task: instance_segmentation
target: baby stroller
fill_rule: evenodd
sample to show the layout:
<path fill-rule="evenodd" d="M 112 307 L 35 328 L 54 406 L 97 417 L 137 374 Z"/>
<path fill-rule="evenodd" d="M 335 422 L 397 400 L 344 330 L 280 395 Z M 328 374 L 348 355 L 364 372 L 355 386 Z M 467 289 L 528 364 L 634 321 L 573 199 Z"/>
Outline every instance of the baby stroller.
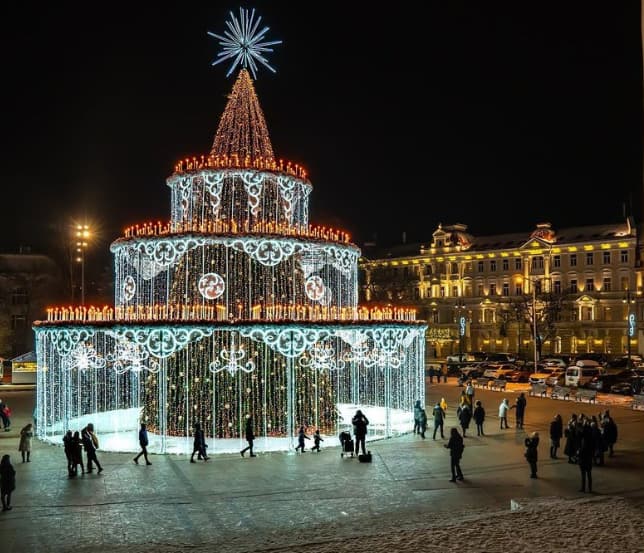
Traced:
<path fill-rule="evenodd" d="M 344 457 L 345 454 L 349 454 L 352 458 L 354 455 L 354 442 L 352 438 L 350 432 L 344 431 L 339 434 L 339 438 L 341 445 L 341 457 Z"/>

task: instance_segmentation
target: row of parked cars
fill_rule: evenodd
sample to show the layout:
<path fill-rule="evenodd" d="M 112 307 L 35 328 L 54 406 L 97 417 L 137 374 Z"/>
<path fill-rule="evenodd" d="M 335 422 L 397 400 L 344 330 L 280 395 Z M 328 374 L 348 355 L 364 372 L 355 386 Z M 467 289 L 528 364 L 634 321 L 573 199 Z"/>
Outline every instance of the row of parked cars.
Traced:
<path fill-rule="evenodd" d="M 640 356 L 634 355 L 629 360 L 626 356 L 603 362 L 582 355 L 574 359 L 566 356 L 545 358 L 534 368 L 534 363 L 519 363 L 515 360 L 501 363 L 488 361 L 474 362 L 459 369 L 463 379 L 483 377 L 499 379 L 504 379 L 510 382 L 518 382 L 575 387 L 583 387 L 606 393 L 607 392 L 630 395 L 641 393 L 644 389 L 644 365 Z"/>

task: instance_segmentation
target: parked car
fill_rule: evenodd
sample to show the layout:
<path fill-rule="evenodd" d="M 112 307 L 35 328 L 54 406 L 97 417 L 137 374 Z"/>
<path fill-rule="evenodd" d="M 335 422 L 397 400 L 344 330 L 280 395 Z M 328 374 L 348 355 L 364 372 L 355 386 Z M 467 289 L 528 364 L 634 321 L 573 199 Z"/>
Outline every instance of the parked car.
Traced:
<path fill-rule="evenodd" d="M 632 375 L 632 371 L 623 370 L 623 371 L 601 374 L 593 377 L 586 385 L 586 387 L 602 392 L 608 392 L 612 386 L 628 380 Z"/>
<path fill-rule="evenodd" d="M 457 353 L 446 356 L 446 360 L 447 364 L 453 364 L 466 362 L 475 361 L 474 357 L 468 353 L 462 352 L 464 353 Z"/>
<path fill-rule="evenodd" d="M 513 372 L 519 370 L 517 366 L 513 364 L 488 364 L 483 374 L 484 377 L 498 379 L 505 379 L 507 375 Z"/>
<path fill-rule="evenodd" d="M 514 363 L 517 357 L 515 354 L 503 352 L 495 352 L 493 353 L 488 353 L 486 356 L 485 361 L 491 363 Z"/>
<path fill-rule="evenodd" d="M 558 367 L 562 369 L 565 369 L 568 365 L 564 359 L 562 358 L 557 358 L 551 357 L 553 358 L 546 358 L 541 361 L 543 365 L 550 367 Z"/>
<path fill-rule="evenodd" d="M 615 394 L 630 395 L 637 393 L 636 389 L 637 381 L 633 379 L 622 381 L 612 385 L 610 388 L 610 392 Z"/>
<path fill-rule="evenodd" d="M 483 363 L 473 363 L 466 366 L 460 368 L 460 374 L 463 380 L 467 380 L 471 378 L 477 378 L 480 376 L 482 376 L 487 364 Z"/>
<path fill-rule="evenodd" d="M 593 360 L 578 360 L 575 365 L 568 367 L 565 373 L 565 386 L 578 387 L 583 387 L 596 376 L 598 376 L 604 372 L 601 366 L 599 366 L 598 362 Z"/>
<path fill-rule="evenodd" d="M 557 367 L 555 367 L 551 374 L 546 379 L 545 383 L 549 386 L 563 386 L 565 383 L 565 367 L 564 369 Z"/>
<path fill-rule="evenodd" d="M 529 371 L 523 370 L 519 368 L 513 371 L 505 376 L 505 379 L 510 382 L 525 383 L 529 382 L 529 375 L 530 375 Z"/>
<path fill-rule="evenodd" d="M 530 374 L 529 377 L 529 382 L 532 384 L 546 384 L 546 379 L 551 376 L 556 369 L 553 367 L 549 367 L 538 365 L 537 371 Z"/>

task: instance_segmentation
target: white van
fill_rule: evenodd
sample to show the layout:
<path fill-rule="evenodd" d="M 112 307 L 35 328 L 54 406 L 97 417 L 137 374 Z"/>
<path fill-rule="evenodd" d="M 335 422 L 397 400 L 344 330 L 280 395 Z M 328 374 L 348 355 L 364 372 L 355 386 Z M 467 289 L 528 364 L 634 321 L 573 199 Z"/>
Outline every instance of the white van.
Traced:
<path fill-rule="evenodd" d="M 575 365 L 567 367 L 565 374 L 565 386 L 576 387 L 583 387 L 595 377 L 602 374 L 602 368 L 596 361 L 590 360 L 580 360 Z"/>

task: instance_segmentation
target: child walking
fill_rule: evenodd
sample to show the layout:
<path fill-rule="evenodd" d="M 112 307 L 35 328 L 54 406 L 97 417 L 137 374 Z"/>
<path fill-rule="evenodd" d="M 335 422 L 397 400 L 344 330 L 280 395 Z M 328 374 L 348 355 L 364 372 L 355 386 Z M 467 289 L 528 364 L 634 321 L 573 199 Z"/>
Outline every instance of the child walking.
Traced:
<path fill-rule="evenodd" d="M 318 428 L 315 432 L 313 437 L 314 441 L 314 445 L 312 449 L 310 450 L 313 452 L 315 451 L 320 452 L 320 442 L 325 440 L 321 438 L 319 429 Z"/>
<path fill-rule="evenodd" d="M 305 450 L 305 439 L 310 440 L 310 436 L 309 438 L 305 433 L 305 428 L 304 426 L 300 426 L 298 433 L 298 446 L 296 446 L 295 450 L 297 451 L 299 450 L 302 454 Z"/>

